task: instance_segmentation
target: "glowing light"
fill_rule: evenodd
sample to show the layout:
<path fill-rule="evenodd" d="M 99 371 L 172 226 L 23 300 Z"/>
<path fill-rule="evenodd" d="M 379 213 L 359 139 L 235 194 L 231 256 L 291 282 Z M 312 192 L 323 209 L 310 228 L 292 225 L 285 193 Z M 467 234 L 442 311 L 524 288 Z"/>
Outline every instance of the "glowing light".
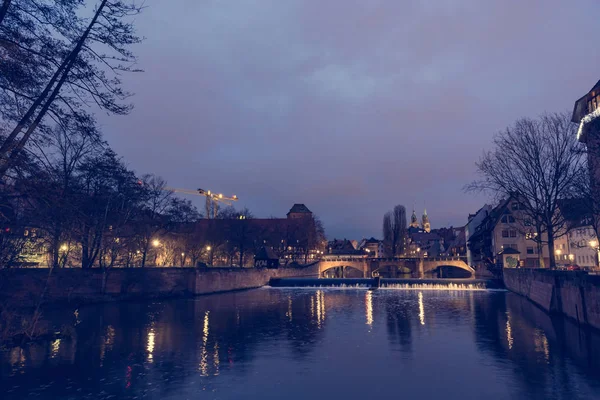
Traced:
<path fill-rule="evenodd" d="M 573 261 L 574 259 L 574 255 L 573 254 L 569 254 L 569 256 L 568 256 L 570 261 Z"/>
<path fill-rule="evenodd" d="M 202 376 L 208 376 L 208 354 L 207 347 L 209 331 L 209 315 L 210 311 L 206 311 L 204 318 L 203 333 L 202 344 L 200 364 L 200 371 Z"/>
<path fill-rule="evenodd" d="M 148 360 L 151 364 L 153 361 L 153 353 L 155 345 L 155 333 L 154 328 L 151 328 L 148 334 L 147 339 L 147 347 L 146 349 L 148 353 Z"/>
<path fill-rule="evenodd" d="M 63 244 L 62 246 L 61 244 L 60 250 L 63 251 L 63 252 L 68 250 L 68 246 L 67 244 Z"/>
<path fill-rule="evenodd" d="M 583 133 L 584 126 L 600 116 L 600 108 L 597 108 L 597 109 L 583 117 L 580 123 L 577 134 L 578 141 Z"/>
<path fill-rule="evenodd" d="M 421 325 L 425 325 L 425 315 L 424 311 L 423 294 L 424 293 L 420 292 L 418 294 L 419 314 L 419 318 Z"/>
<path fill-rule="evenodd" d="M 223 194 L 219 194 L 218 196 L 221 200 L 223 198 Z"/>
<path fill-rule="evenodd" d="M 559 255 L 559 257 L 562 253 L 563 252 L 559 249 L 555 250 L 556 255 Z"/>
<path fill-rule="evenodd" d="M 207 246 L 206 249 L 208 251 L 212 250 L 211 249 L 211 246 Z"/>
<path fill-rule="evenodd" d="M 154 239 L 152 242 L 152 244 L 155 248 L 156 247 L 160 246 L 160 241 L 158 239 Z"/>
<path fill-rule="evenodd" d="M 373 314 L 372 297 L 372 293 L 371 291 L 367 291 L 365 296 L 366 312 L 366 324 L 370 326 L 372 326 L 373 322 Z"/>
<path fill-rule="evenodd" d="M 52 342 L 51 347 L 51 358 L 55 358 L 57 355 L 60 348 L 61 339 L 59 338 L 58 338 Z"/>
<path fill-rule="evenodd" d="M 508 320 L 507 318 L 506 327 L 505 331 L 506 329 L 507 340 L 509 348 L 509 350 L 512 349 L 514 341 L 514 339 L 512 335 L 512 329 L 509 318 Z"/>
<path fill-rule="evenodd" d="M 589 242 L 590 247 L 595 248 L 599 247 L 598 246 L 598 241 L 594 240 L 593 240 Z"/>
<path fill-rule="evenodd" d="M 324 293 L 322 290 L 318 290 L 316 294 L 316 309 L 318 326 L 321 327 L 322 322 L 324 322 L 325 318 L 325 298 Z"/>
<path fill-rule="evenodd" d="M 181 256 L 184 257 L 185 255 L 184 251 L 183 253 L 182 251 Z"/>

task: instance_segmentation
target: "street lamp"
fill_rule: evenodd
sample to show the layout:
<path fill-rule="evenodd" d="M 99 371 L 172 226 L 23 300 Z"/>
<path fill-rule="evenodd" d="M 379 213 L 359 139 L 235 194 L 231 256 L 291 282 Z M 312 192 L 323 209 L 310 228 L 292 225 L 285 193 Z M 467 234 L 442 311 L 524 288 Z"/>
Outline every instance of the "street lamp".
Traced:
<path fill-rule="evenodd" d="M 160 245 L 160 241 L 158 239 L 154 239 L 152 242 L 153 247 L 159 247 Z"/>

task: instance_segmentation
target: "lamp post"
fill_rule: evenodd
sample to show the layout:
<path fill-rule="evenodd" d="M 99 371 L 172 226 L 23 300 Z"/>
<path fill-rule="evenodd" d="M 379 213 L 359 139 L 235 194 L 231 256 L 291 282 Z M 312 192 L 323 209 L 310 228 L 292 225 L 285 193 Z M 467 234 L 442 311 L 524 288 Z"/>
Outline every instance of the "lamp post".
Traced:
<path fill-rule="evenodd" d="M 208 257 L 208 264 L 212 266 L 212 259 L 213 257 L 212 248 L 209 244 L 209 246 L 206 246 L 206 249 Z"/>
<path fill-rule="evenodd" d="M 154 264 L 155 268 L 157 266 L 158 252 L 158 248 L 160 247 L 161 243 L 158 239 L 154 239 L 152 242 L 152 246 L 153 246 L 155 250 L 154 253 L 155 255 L 154 260 Z"/>

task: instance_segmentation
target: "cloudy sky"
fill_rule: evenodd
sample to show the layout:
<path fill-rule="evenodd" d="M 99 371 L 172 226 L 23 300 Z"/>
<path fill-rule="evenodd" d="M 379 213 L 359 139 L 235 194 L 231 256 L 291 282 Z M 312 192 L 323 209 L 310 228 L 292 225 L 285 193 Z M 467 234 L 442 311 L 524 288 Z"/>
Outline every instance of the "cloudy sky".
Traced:
<path fill-rule="evenodd" d="M 434 227 L 465 224 L 468 213 L 476 211 L 487 198 L 464 193 L 462 187 L 474 179 L 474 164 L 496 133 L 520 117 L 566 110 L 600 78 L 600 53 L 596 48 L 600 2 L 594 0 L 230 0 L 146 0 L 148 7 L 137 19 L 138 32 L 147 39 L 135 49 L 144 72 L 126 77 L 127 87 L 135 93 L 135 110 L 127 117 L 102 117 L 105 136 L 137 173 L 151 172 L 166 178 L 172 187 L 194 189 L 198 187 L 240 196 L 239 206 L 247 206 L 259 217 L 284 216 L 294 202 L 304 203 L 323 220 L 329 237 L 358 239 L 364 236 L 380 236 L 382 215 L 396 204 L 404 204 L 410 212 L 414 205 L 420 215 L 425 206 Z M 201 207 L 201 198 L 192 199 Z"/>

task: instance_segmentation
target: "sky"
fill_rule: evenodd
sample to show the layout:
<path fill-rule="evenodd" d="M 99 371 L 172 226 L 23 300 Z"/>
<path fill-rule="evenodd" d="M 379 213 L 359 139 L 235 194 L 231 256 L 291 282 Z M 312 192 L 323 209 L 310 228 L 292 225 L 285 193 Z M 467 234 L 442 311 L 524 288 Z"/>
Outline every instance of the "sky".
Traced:
<path fill-rule="evenodd" d="M 493 135 L 522 117 L 534 117 L 544 112 L 571 111 L 575 100 L 587 92 L 600 77 L 600 53 L 596 48 L 600 3 L 596 0 L 321 0 L 146 0 L 147 9 L 135 19 L 138 32 L 146 40 L 133 48 L 142 72 L 124 77 L 135 108 L 129 116 L 99 116 L 106 139 L 136 173 L 154 173 L 166 179 L 171 187 L 187 189 L 202 188 L 240 197 L 236 207 L 248 207 L 256 217 L 283 217 L 294 203 L 304 203 L 323 221 L 328 237 L 355 239 L 380 235 L 383 213 L 402 203 L 410 214 L 414 206 L 419 216 L 426 207 L 433 227 L 465 225 L 469 213 L 477 211 L 489 197 L 465 192 L 462 188 L 476 178 L 475 162 L 491 144 Z M 203 202 L 201 197 L 189 196 L 201 210 Z"/>

